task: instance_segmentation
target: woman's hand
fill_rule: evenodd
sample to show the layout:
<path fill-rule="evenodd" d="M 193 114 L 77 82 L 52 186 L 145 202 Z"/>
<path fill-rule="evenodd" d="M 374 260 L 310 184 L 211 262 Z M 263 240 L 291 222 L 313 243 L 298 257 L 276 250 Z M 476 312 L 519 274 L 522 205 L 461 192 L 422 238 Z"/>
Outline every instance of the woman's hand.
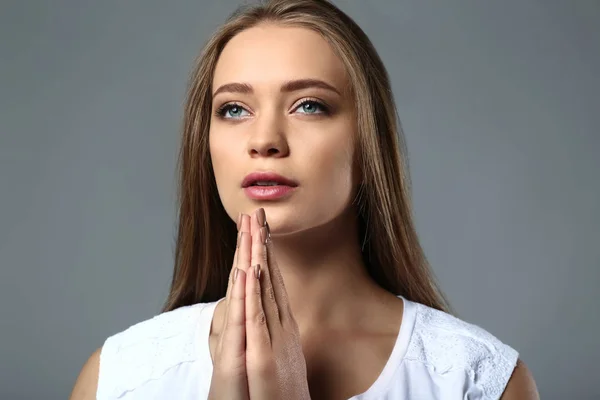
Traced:
<path fill-rule="evenodd" d="M 251 253 L 250 216 L 240 215 L 238 222 L 238 238 L 226 296 L 226 311 L 214 358 L 214 368 L 208 398 L 212 400 L 230 399 L 235 400 L 249 400 L 248 381 L 246 371 L 245 293 L 246 285 L 246 272 L 250 268 Z"/>
<path fill-rule="evenodd" d="M 245 307 L 246 321 L 245 325 L 246 341 L 246 369 L 250 399 L 256 400 L 287 399 L 291 400 L 310 399 L 305 358 L 302 351 L 298 326 L 292 314 L 282 276 L 273 255 L 272 244 L 264 210 L 261 208 L 252 215 L 251 226 L 252 239 L 251 268 L 245 276 Z M 239 289 L 234 297 L 241 294 L 243 290 Z M 243 274 L 239 272 L 238 279 Z"/>

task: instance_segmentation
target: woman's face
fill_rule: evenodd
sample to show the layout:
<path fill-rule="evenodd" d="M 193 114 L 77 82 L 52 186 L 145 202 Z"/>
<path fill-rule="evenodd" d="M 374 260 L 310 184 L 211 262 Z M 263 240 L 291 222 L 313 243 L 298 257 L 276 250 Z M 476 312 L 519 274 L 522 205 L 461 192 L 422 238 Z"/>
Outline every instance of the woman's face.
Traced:
<path fill-rule="evenodd" d="M 239 212 L 250 213 L 262 206 L 265 210 L 273 234 L 293 233 L 325 224 L 340 215 L 350 206 L 357 179 L 353 165 L 356 133 L 356 123 L 353 100 L 349 93 L 349 82 L 344 66 L 325 40 L 316 32 L 303 28 L 262 24 L 239 33 L 225 47 L 216 66 L 212 89 L 213 101 L 209 140 L 211 157 L 220 199 L 230 217 L 235 220 Z M 251 173 L 274 173 L 290 181 L 282 181 L 271 175 L 251 177 Z"/>

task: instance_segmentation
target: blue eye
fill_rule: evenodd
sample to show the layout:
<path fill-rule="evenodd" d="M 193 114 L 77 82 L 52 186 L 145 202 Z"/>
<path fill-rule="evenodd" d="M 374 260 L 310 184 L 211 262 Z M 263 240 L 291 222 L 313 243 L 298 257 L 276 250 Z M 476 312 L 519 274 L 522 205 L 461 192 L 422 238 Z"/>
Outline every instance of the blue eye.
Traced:
<path fill-rule="evenodd" d="M 316 114 L 327 113 L 328 111 L 327 107 L 323 104 L 317 101 L 313 100 L 305 100 L 295 109 L 303 111 L 300 113 L 309 114 Z"/>
<path fill-rule="evenodd" d="M 245 108 L 238 104 L 234 103 L 228 103 L 223 105 L 216 111 L 216 115 L 224 119 L 238 119 L 249 116 L 250 114 Z M 303 101 L 296 107 L 295 111 L 300 113 L 309 115 L 314 114 L 329 114 L 329 108 L 321 102 L 314 100 L 307 99 Z"/>
<path fill-rule="evenodd" d="M 249 115 L 248 111 L 238 104 L 233 103 L 231 104 L 226 104 L 221 107 L 217 110 L 217 115 L 223 118 L 228 119 L 234 119 L 242 117 Z"/>

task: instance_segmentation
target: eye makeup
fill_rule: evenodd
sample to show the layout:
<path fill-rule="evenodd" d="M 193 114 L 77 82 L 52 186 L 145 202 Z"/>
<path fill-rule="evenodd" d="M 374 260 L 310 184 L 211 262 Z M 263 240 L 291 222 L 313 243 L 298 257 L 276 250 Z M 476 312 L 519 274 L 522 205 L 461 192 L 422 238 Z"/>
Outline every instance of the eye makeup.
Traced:
<path fill-rule="evenodd" d="M 309 115 L 331 115 L 331 107 L 323 101 L 313 98 L 305 98 L 295 105 L 292 109 L 294 111 L 303 110 L 300 114 Z M 225 103 L 217 108 L 215 115 L 222 119 L 240 119 L 244 117 L 244 111 L 250 115 L 250 112 L 241 103 L 233 101 Z"/>

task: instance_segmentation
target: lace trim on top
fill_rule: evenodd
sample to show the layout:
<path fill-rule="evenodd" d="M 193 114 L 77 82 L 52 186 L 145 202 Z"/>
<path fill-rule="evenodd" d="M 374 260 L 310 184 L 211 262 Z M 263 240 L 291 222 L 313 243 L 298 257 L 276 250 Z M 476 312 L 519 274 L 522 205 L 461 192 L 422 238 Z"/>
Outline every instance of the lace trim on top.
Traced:
<path fill-rule="evenodd" d="M 485 330 L 475 325 L 468 323 L 441 311 L 416 303 L 418 310 L 413 333 L 405 359 L 422 362 L 438 374 L 443 375 L 451 371 L 462 370 L 467 374 L 475 386 L 479 387 L 487 398 L 496 399 L 501 396 L 516 364 L 518 356 L 518 352 L 500 341 L 494 336 Z"/>

